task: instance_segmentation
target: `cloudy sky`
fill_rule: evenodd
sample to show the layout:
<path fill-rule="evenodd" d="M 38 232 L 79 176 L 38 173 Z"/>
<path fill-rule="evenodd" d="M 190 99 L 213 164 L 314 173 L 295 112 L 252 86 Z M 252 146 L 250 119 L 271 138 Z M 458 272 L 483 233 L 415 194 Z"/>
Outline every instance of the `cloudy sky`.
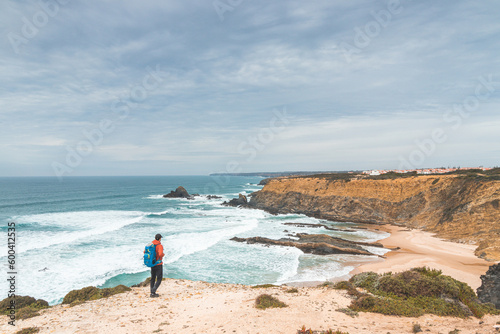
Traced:
<path fill-rule="evenodd" d="M 324 0 L 181 0 L 153 1 L 113 0 L 88 1 L 66 0 L 4 0 L 0 14 L 0 176 L 159 175 L 202 174 L 226 172 L 419 168 L 437 166 L 500 166 L 500 1 Z"/>

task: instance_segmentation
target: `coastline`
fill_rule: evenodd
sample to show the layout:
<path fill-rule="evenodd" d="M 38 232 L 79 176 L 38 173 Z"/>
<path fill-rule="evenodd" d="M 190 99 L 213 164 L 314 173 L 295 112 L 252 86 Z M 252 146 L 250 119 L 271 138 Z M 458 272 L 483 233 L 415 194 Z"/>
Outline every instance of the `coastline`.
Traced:
<path fill-rule="evenodd" d="M 186 332 L 219 333 L 223 332 L 234 333 L 294 333 L 303 326 L 316 330 L 337 329 L 353 334 L 368 334 L 410 331 L 414 322 L 433 332 L 446 332 L 454 328 L 460 329 L 461 333 L 475 333 L 479 330 L 488 331 L 500 320 L 500 316 L 487 315 L 481 319 L 471 318 L 466 319 L 426 315 L 416 318 L 410 318 L 361 312 L 354 318 L 338 310 L 349 306 L 351 299 L 345 291 L 316 286 L 322 282 L 285 283 L 281 286 L 254 289 L 249 285 L 217 283 L 167 278 L 159 288 L 160 298 L 149 298 L 149 287 L 139 288 L 104 299 L 89 301 L 73 307 L 59 304 L 40 312 L 40 316 L 18 321 L 15 328 L 7 324 L 6 317 L 0 327 L 0 332 L 13 333 L 23 328 L 38 327 L 41 333 L 106 333 L 112 330 L 116 333 Z M 401 248 L 386 253 L 386 258 L 359 265 L 346 276 L 334 280 L 344 280 L 357 273 L 369 271 L 380 273 L 391 271 L 398 272 L 415 267 L 424 266 L 442 270 L 443 274 L 467 283 L 475 290 L 481 283 L 479 277 L 494 263 L 475 257 L 474 252 L 476 246 L 456 243 L 437 238 L 431 233 L 420 230 L 413 230 L 391 225 L 384 225 L 375 227 L 391 235 L 379 241 L 387 248 Z M 255 308 L 255 299 L 262 293 L 271 294 L 287 304 L 286 308 L 261 310 Z M 298 287 L 296 292 L 289 293 L 290 286 Z"/>
<path fill-rule="evenodd" d="M 426 266 L 435 269 L 441 270 L 444 275 L 448 275 L 460 281 L 467 283 L 475 290 L 481 285 L 480 276 L 486 273 L 489 267 L 495 263 L 476 257 L 474 251 L 477 247 L 476 245 L 464 244 L 454 242 L 438 238 L 433 233 L 424 231 L 419 229 L 410 229 L 393 225 L 381 225 L 376 227 L 382 231 L 390 233 L 390 236 L 379 241 L 385 248 L 394 249 L 385 254 L 385 259 L 380 259 L 358 266 L 348 274 L 351 276 L 363 272 L 372 271 L 378 273 L 391 272 L 398 272 L 410 269 L 416 267 Z"/>

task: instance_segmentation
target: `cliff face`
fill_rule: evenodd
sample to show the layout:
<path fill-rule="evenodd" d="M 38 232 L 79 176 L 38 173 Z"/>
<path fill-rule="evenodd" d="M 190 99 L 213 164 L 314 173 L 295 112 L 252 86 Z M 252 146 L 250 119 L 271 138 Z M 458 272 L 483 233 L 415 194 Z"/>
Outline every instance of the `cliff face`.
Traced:
<path fill-rule="evenodd" d="M 253 193 L 248 205 L 274 213 L 302 213 L 307 215 L 330 220 L 378 224 L 388 223 L 415 228 L 422 228 L 452 241 L 477 244 L 476 256 L 493 260 L 500 260 L 500 181 L 490 180 L 480 180 L 452 175 L 425 176 L 380 180 L 365 179 L 343 180 L 331 180 L 319 177 L 299 178 L 282 178 L 270 180 L 261 191 Z"/>

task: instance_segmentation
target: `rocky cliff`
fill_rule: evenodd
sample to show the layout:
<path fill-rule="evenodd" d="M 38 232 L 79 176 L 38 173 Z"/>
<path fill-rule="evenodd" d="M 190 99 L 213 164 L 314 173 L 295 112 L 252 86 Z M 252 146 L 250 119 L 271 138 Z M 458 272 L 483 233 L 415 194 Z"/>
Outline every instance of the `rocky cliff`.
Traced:
<path fill-rule="evenodd" d="M 436 175 L 405 177 L 386 179 L 355 178 L 351 179 L 334 179 L 324 176 L 278 178 L 270 180 L 263 189 L 252 194 L 249 206 L 275 213 L 300 213 L 329 220 L 377 224 L 387 223 L 415 228 L 421 228 L 435 233 L 440 237 L 458 242 L 477 244 L 476 256 L 492 260 L 500 260 L 500 181 L 495 178 L 475 177 L 460 175 Z"/>

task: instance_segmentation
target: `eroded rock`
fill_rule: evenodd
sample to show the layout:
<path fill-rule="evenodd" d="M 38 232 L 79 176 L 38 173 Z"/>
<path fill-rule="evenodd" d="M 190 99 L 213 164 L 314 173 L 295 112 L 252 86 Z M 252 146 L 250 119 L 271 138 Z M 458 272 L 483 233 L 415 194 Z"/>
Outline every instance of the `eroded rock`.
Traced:
<path fill-rule="evenodd" d="M 379 246 L 376 244 L 360 243 L 351 241 L 322 234 L 317 235 L 301 234 L 297 234 L 298 240 L 288 239 L 282 239 L 276 240 L 263 237 L 240 238 L 236 237 L 232 238 L 231 240 L 239 242 L 245 242 L 249 244 L 258 244 L 291 247 L 295 247 L 301 250 L 305 253 L 320 255 L 339 254 L 366 255 L 375 255 L 362 247 L 362 245 Z"/>
<path fill-rule="evenodd" d="M 490 303 L 494 304 L 497 309 L 500 309 L 500 263 L 490 266 L 486 274 L 481 276 L 482 285 L 477 289 L 477 294 L 480 301 L 484 303 Z"/>

